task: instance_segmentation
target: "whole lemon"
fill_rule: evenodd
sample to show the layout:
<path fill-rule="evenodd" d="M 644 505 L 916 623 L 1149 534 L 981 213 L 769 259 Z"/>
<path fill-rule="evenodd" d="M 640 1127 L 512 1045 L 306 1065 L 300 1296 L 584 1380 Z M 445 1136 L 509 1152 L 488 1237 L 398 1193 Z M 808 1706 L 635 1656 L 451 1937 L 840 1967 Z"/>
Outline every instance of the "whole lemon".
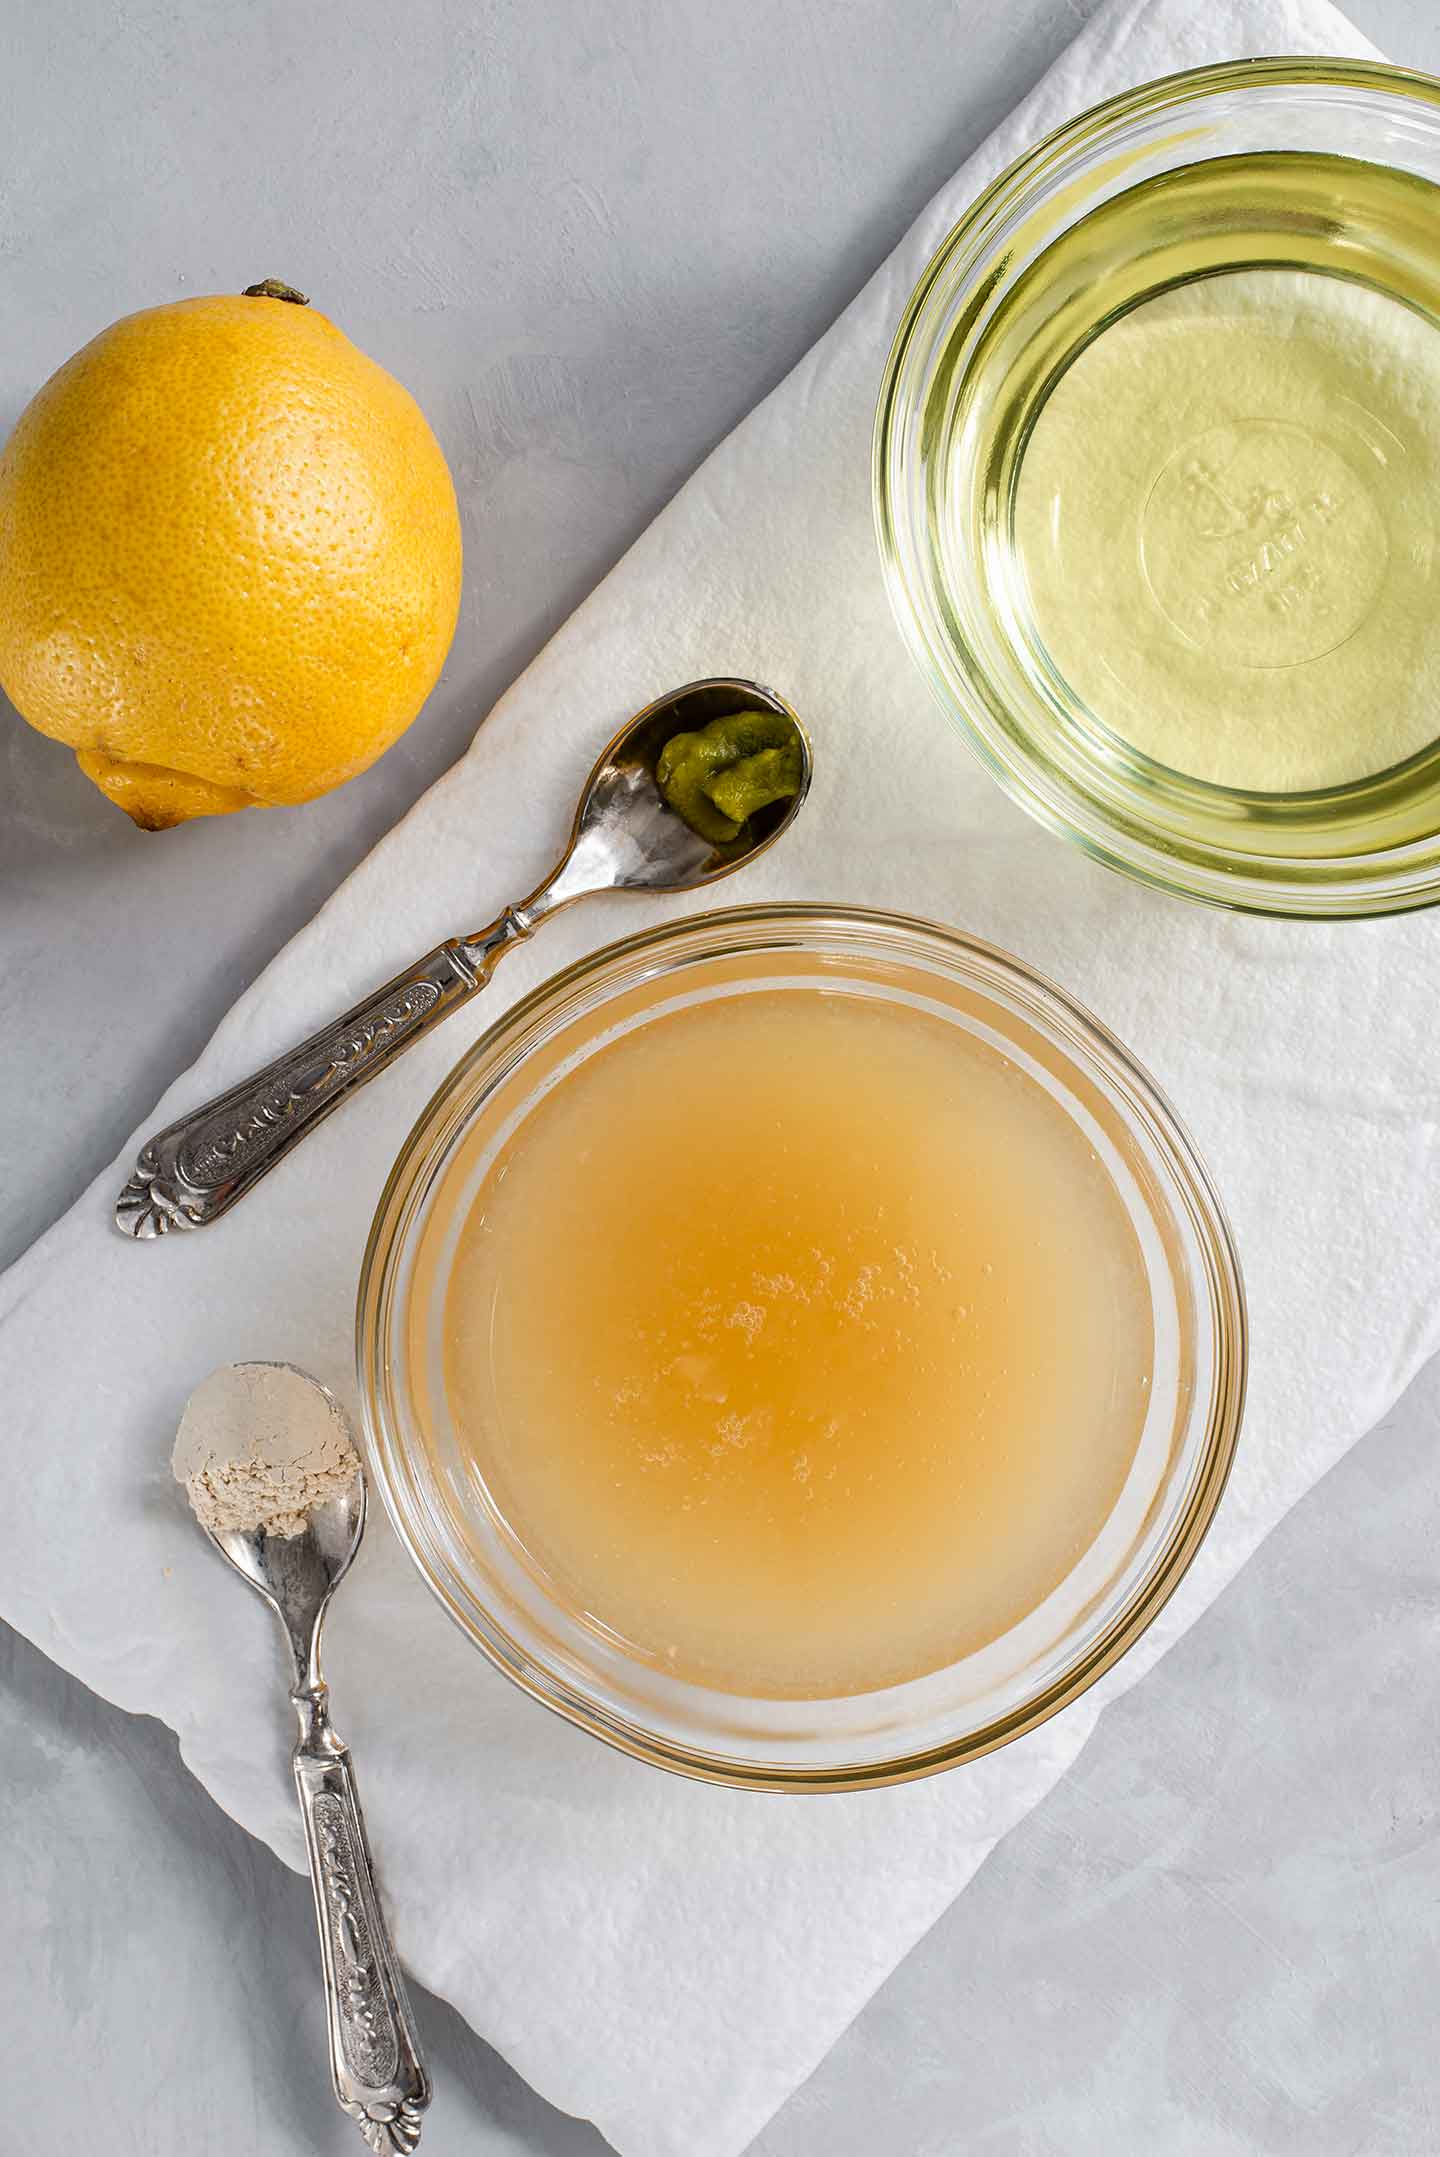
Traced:
<path fill-rule="evenodd" d="M 65 364 L 33 398 L 0 457 L 0 683 L 29 724 L 72 747 L 84 772 L 146 830 L 245 807 L 306 802 L 366 769 L 412 721 L 439 675 L 455 629 L 461 586 L 461 536 L 454 488 L 440 447 L 411 395 L 290 288 L 269 282 L 241 294 L 192 298 L 119 320 Z"/>

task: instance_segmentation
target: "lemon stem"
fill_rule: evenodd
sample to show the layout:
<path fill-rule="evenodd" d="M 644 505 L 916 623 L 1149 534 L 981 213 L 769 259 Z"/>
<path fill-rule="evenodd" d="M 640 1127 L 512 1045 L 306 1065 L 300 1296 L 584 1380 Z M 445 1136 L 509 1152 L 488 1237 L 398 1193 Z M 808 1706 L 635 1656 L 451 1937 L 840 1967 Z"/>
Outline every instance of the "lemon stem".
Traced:
<path fill-rule="evenodd" d="M 243 297 L 266 297 L 290 302 L 302 306 L 308 304 L 308 297 L 297 289 L 279 280 L 269 278 L 244 289 Z"/>

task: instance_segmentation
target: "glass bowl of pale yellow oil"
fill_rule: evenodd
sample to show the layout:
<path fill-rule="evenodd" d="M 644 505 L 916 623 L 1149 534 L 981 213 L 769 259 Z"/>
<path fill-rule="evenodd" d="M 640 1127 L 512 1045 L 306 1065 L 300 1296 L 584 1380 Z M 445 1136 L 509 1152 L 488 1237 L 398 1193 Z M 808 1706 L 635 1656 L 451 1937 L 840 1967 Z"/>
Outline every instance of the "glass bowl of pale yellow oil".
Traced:
<path fill-rule="evenodd" d="M 979 200 L 937 253 L 906 312 L 887 367 L 875 433 L 875 499 L 882 554 L 895 611 L 921 667 L 994 776 L 1022 805 L 1114 867 L 1185 896 L 1258 911 L 1335 918 L 1431 904 L 1440 894 L 1440 82 L 1374 64 L 1279 58 L 1220 66 L 1156 81 L 1078 118 L 1022 158 Z"/>
<path fill-rule="evenodd" d="M 506 1015 L 454 1069 L 408 1138 L 376 1213 L 360 1288 L 357 1345 L 371 1469 L 403 1545 L 446 1610 L 495 1664 L 542 1702 L 635 1756 L 698 1777 L 760 1788 L 844 1789 L 916 1776 L 983 1753 L 1030 1728 L 1086 1688 L 1144 1629 L 1179 1581 L 1214 1514 L 1234 1450 L 1245 1385 L 1245 1316 L 1240 1274 L 1221 1207 L 1200 1160 L 1151 1080 L 1097 1022 L 1012 957 L 938 926 L 892 916 L 791 905 L 700 916 L 611 946 L 548 983 Z"/>

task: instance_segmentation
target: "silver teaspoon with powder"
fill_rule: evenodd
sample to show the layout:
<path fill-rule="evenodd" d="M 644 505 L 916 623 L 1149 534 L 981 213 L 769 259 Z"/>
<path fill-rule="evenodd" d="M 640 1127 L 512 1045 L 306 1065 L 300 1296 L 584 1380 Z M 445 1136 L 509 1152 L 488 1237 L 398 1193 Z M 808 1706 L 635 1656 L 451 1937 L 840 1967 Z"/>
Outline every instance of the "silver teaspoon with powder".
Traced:
<path fill-rule="evenodd" d="M 115 1225 L 125 1235 L 142 1241 L 213 1222 L 254 1187 L 312 1128 L 392 1060 L 485 986 L 499 958 L 555 911 L 587 896 L 610 890 L 669 893 L 699 889 L 747 864 L 782 836 L 802 807 L 811 778 L 811 747 L 794 713 L 774 692 L 742 678 L 713 678 L 674 691 L 632 718 L 603 750 L 583 789 L 566 853 L 549 878 L 487 927 L 447 941 L 340 1017 L 248 1078 L 148 1139 L 114 1205 Z M 665 752 L 687 742 L 696 761 L 713 747 L 716 726 L 747 719 L 758 722 L 768 747 L 681 793 L 666 785 Z M 759 793 L 754 811 L 724 791 L 728 782 L 776 758 L 787 766 L 783 786 Z"/>
<path fill-rule="evenodd" d="M 349 1751 L 331 1726 L 319 1654 L 321 1627 L 331 1596 L 356 1555 L 366 1519 L 366 1484 L 352 1428 L 343 1408 L 317 1380 L 289 1364 L 251 1362 L 221 1366 L 190 1396 L 179 1427 L 171 1464 L 207 1537 L 281 1620 L 292 1662 L 291 1696 L 301 1727 L 292 1762 L 309 1854 L 324 1972 L 331 2071 L 337 2099 L 376 2152 L 413 2152 L 432 2090 L 380 1903 Z"/>

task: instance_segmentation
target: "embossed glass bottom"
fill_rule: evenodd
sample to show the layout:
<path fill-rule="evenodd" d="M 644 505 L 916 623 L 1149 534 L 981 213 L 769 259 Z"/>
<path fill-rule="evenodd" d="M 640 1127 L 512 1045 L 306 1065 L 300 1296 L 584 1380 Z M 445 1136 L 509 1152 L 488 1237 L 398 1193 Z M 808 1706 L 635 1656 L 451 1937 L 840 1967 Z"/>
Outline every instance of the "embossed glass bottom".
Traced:
<path fill-rule="evenodd" d="M 886 371 L 875 438 L 876 515 L 887 576 L 900 624 L 942 700 L 1007 791 L 1111 865 L 1186 895 L 1261 911 L 1345 916 L 1430 903 L 1440 894 L 1440 569 L 1433 529 L 1440 490 L 1440 85 L 1384 67 L 1291 60 L 1238 63 L 1152 83 L 1071 123 L 1007 172 L 947 239 L 913 298 Z"/>
<path fill-rule="evenodd" d="M 370 1467 L 396 1530 L 427 1584 L 462 1630 L 502 1671 L 551 1708 L 626 1751 L 679 1772 L 754 1788 L 834 1789 L 897 1781 L 977 1756 L 1028 1729 L 1082 1692 L 1147 1626 L 1178 1582 L 1212 1519 L 1236 1442 L 1244 1390 L 1245 1318 L 1238 1268 L 1218 1201 L 1182 1129 L 1128 1052 L 1058 990 L 1003 953 L 934 924 L 854 911 L 792 905 L 699 916 L 604 949 L 535 992 L 483 1037 L 442 1086 L 409 1137 L 380 1203 L 362 1273 L 357 1324 Z M 1134 1229 L 1156 1352 L 1139 1446 L 1111 1512 L 1055 1590 L 1000 1636 L 910 1679 L 789 1696 L 679 1676 L 578 1607 L 511 1531 L 476 1470 L 446 1366 L 447 1308 L 464 1223 L 500 1152 L 534 1107 L 604 1047 L 695 1011 L 723 1024 L 727 1005 L 780 991 L 881 1002 L 982 1042 L 1027 1073 L 1105 1165 Z M 643 1129 L 617 1132 L 639 1179 L 656 1174 Z"/>
<path fill-rule="evenodd" d="M 1346 276 L 1266 267 L 1203 277 L 1144 300 L 1083 346 L 1048 392 L 1019 453 L 1006 529 L 993 535 L 1009 627 L 1076 726 L 1122 741 L 1133 755 L 1214 786 L 1277 795 L 1341 791 L 1421 755 L 1435 738 L 1440 667 L 1440 564 L 1431 534 L 1440 492 L 1440 330 L 1412 306 Z"/>

